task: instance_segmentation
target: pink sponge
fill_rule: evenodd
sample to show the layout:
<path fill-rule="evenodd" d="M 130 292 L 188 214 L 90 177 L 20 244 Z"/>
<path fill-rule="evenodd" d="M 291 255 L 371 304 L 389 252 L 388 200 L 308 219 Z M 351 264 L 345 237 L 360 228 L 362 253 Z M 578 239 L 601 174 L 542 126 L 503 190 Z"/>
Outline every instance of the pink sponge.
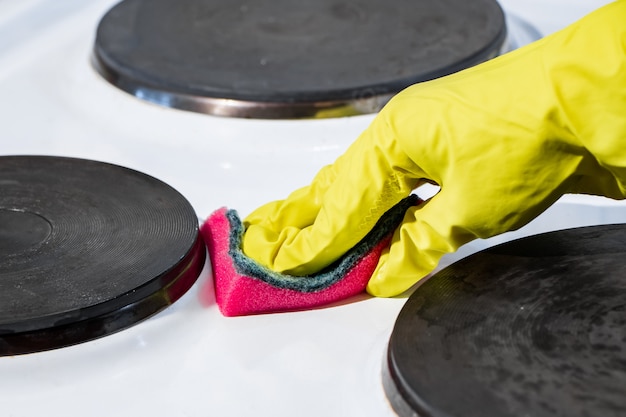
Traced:
<path fill-rule="evenodd" d="M 281 274 L 266 268 L 245 255 L 241 250 L 241 241 L 244 230 L 236 211 L 222 208 L 213 213 L 201 227 L 201 233 L 207 245 L 212 265 L 215 288 L 216 300 L 221 312 L 226 316 L 234 316 L 312 308 L 338 301 L 363 292 L 383 250 L 389 243 L 393 232 L 402 220 L 404 213 L 409 206 L 417 204 L 420 200 L 413 195 L 399 203 L 386 213 L 364 239 L 340 259 L 324 270 L 316 274 L 304 277 Z"/>

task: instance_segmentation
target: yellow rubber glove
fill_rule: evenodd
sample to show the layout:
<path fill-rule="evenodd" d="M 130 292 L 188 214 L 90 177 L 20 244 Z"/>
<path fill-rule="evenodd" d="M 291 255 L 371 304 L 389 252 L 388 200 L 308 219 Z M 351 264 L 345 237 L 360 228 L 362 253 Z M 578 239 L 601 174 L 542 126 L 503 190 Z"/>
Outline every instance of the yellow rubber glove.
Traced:
<path fill-rule="evenodd" d="M 373 226 L 379 216 L 426 181 L 439 184 L 441 189 L 430 201 L 407 212 L 403 223 L 396 231 L 389 249 L 381 258 L 367 288 L 370 293 L 379 296 L 392 296 L 403 292 L 435 268 L 441 256 L 476 238 L 486 238 L 521 227 L 546 209 L 565 193 L 589 193 L 621 199 L 626 195 L 626 1 L 622 0 L 603 7 L 567 28 L 528 46 L 456 74 L 410 87 L 393 98 L 350 148 L 332 165 L 322 169 L 310 185 L 291 194 L 287 199 L 262 206 L 245 219 L 244 253 L 278 272 L 302 275 L 316 272 L 339 257 L 358 242 Z"/>

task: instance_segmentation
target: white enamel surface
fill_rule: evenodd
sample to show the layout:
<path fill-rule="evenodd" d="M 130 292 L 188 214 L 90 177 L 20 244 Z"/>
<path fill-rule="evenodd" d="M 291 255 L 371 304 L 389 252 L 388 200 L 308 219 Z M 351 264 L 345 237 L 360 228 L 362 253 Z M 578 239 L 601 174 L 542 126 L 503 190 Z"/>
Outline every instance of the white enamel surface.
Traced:
<path fill-rule="evenodd" d="M 380 369 L 388 336 L 405 299 L 375 299 L 363 296 L 351 302 L 312 311 L 237 318 L 222 318 L 212 298 L 210 272 L 206 269 L 195 286 L 179 302 L 152 318 L 120 333 L 65 349 L 22 356 L 0 358 L 0 412 L 2 416 L 245 416 L 392 416 L 380 384 Z M 149 105 L 109 86 L 88 64 L 98 18 L 115 2 L 108 0 L 0 0 L 0 154 L 40 154 L 79 157 L 106 161 L 136 169 L 166 181 L 188 198 L 202 219 L 222 205 L 238 209 L 243 216 L 262 203 L 279 198 L 307 182 L 320 167 L 333 161 L 371 120 L 371 116 L 311 121 L 264 121 L 216 118 Z M 520 231 L 485 242 L 475 242 L 446 258 L 442 265 L 494 243 L 517 236 L 573 226 L 626 221 L 624 204 L 598 198 L 566 196 L 539 219 Z M 503 1 L 504 8 L 535 24 L 544 35 L 562 27 L 607 1 L 567 2 L 563 0 Z"/>

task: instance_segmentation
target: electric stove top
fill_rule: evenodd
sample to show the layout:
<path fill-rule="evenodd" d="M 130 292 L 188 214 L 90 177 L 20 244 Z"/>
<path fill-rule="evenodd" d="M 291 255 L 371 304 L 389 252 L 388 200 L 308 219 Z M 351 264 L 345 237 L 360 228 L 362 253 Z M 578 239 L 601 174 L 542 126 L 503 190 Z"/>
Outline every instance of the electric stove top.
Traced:
<path fill-rule="evenodd" d="M 0 355 L 14 355 L 63 347 L 108 335 L 133 325 L 167 307 L 180 298 L 197 279 L 205 260 L 205 247 L 199 234 L 197 216 L 185 198 L 170 187 L 154 178 L 119 166 L 81 159 L 45 156 L 0 156 L 0 254 L 3 260 L 0 270 Z"/>
<path fill-rule="evenodd" d="M 512 417 L 527 415 L 542 417 L 560 416 L 581 417 L 596 415 L 616 417 L 626 414 L 626 276 L 626 224 L 580 227 L 540 234 L 494 246 L 463 259 L 439 272 L 416 289 L 400 312 L 390 339 L 383 381 L 390 402 L 400 416 L 419 416 Z"/>
<path fill-rule="evenodd" d="M 176 302 L 149 318 L 110 335 L 71 346 L 41 352 L 0 357 L 0 406 L 6 415 L 97 416 L 123 415 L 317 416 L 322 415 L 395 416 L 383 390 L 382 371 L 390 335 L 408 295 L 389 299 L 375 299 L 364 295 L 336 305 L 310 311 L 224 319 L 215 305 L 209 268 L 206 264 L 193 285 Z M 317 170 L 340 155 L 371 121 L 373 114 L 312 120 L 265 120 L 218 117 L 166 107 L 141 100 L 109 84 L 91 64 L 98 23 L 117 2 L 110 0 L 57 0 L 0 0 L 0 128 L 3 155 L 38 155 L 86 159 L 128 168 L 155 178 L 170 186 L 186 199 L 200 220 L 222 205 L 236 208 L 243 216 L 265 202 L 281 198 L 310 181 Z M 595 197 L 567 196 L 524 229 L 489 240 L 472 242 L 444 259 L 439 269 L 477 251 L 515 237 L 576 226 L 625 222 L 626 212 L 622 203 Z M 501 1 L 506 21 L 516 21 L 522 29 L 529 25 L 547 35 L 607 2 L 599 0 L 575 4 L 558 0 L 521 2 Z"/>
<path fill-rule="evenodd" d="M 321 0 L 307 3 L 279 0 L 258 1 L 251 3 L 226 0 L 124 0 L 109 10 L 99 23 L 95 40 L 94 57 L 96 67 L 113 84 L 134 95 L 156 103 L 184 109 L 238 117 L 289 118 L 343 116 L 378 111 L 391 96 L 409 85 L 451 73 L 496 56 L 503 50 L 507 33 L 503 11 L 495 0 L 477 0 L 470 2 L 459 0 L 355 0 L 348 2 Z"/>

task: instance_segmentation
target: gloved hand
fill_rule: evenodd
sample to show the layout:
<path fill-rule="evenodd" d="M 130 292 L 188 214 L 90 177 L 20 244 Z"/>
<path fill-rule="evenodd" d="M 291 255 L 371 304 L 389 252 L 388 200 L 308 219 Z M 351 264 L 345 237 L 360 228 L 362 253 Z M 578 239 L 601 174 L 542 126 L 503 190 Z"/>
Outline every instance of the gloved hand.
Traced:
<path fill-rule="evenodd" d="M 486 238 L 521 227 L 550 206 L 564 193 L 589 193 L 622 199 L 626 193 L 626 1 L 619 1 L 602 8 L 569 27 L 530 45 L 454 75 L 410 87 L 393 98 L 348 150 L 333 164 L 322 169 L 309 186 L 296 191 L 286 199 L 262 206 L 245 219 L 244 252 L 257 261 L 279 272 L 301 275 L 316 272 L 336 259 L 353 246 L 369 231 L 384 212 L 425 182 L 434 182 L 442 188 L 431 200 L 406 212 L 403 224 L 396 230 L 390 249 L 383 254 L 367 288 L 370 293 L 379 296 L 391 296 L 401 293 L 435 268 L 441 256 L 476 238 Z"/>

